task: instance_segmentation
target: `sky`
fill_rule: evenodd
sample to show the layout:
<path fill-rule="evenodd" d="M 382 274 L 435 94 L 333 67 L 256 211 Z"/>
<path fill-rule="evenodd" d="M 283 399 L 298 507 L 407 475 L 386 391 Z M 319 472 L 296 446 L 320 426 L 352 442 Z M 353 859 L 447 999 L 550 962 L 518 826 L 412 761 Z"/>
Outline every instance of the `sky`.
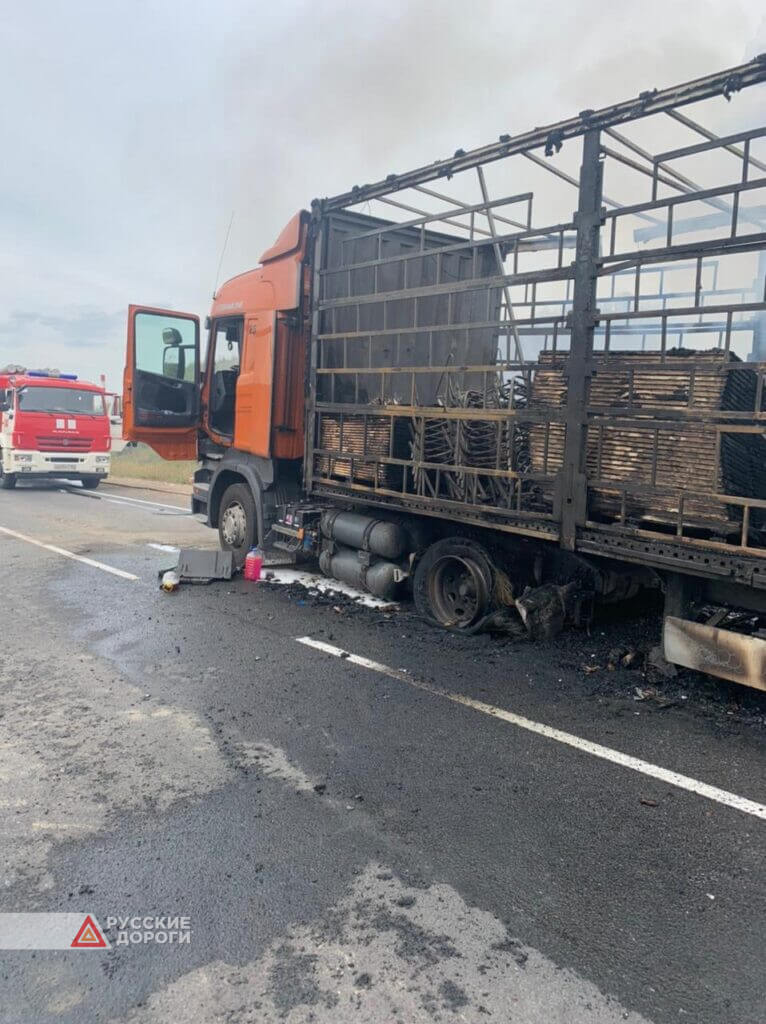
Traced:
<path fill-rule="evenodd" d="M 109 388 L 121 390 L 127 305 L 133 302 L 207 315 L 221 260 L 220 281 L 254 266 L 293 214 L 317 196 L 329 195 L 515 132 L 743 62 L 766 50 L 766 23 L 762 0 L 611 0 L 471 0 L 286 0 L 269 4 L 256 0 L 29 1 L 3 5 L 0 14 L 0 140 L 0 365 L 54 366 L 92 380 L 105 372 Z"/>

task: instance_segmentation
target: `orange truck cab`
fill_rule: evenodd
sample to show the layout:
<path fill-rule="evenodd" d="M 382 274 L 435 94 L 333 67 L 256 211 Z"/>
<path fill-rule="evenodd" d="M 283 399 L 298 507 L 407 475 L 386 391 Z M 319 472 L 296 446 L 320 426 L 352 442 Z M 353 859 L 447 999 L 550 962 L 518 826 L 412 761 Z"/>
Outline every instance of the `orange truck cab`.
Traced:
<path fill-rule="evenodd" d="M 253 544 L 262 543 L 277 506 L 299 496 L 301 463 L 304 452 L 304 397 L 309 277 L 306 256 L 310 215 L 304 211 L 295 215 L 255 269 L 230 279 L 218 289 L 206 324 L 206 346 L 201 341 L 199 316 L 137 305 L 129 308 L 124 394 L 124 438 L 147 443 L 166 459 L 200 459 L 194 482 L 193 511 L 205 514 L 209 525 L 218 527 L 223 545 L 233 551 L 239 563 Z"/>
<path fill-rule="evenodd" d="M 110 424 L 105 405 L 103 387 L 79 380 L 75 375 L 51 373 L 47 370 L 0 374 L 0 487 L 11 490 L 19 479 L 62 478 L 81 481 L 85 488 L 94 489 L 109 472 L 111 447 Z"/>

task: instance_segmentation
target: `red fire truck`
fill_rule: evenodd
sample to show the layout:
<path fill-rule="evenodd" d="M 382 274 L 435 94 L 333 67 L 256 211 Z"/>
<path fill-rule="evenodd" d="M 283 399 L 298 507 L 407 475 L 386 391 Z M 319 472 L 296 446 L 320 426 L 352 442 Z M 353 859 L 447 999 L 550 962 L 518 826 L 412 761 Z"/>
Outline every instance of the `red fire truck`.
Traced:
<path fill-rule="evenodd" d="M 110 424 L 105 405 L 103 388 L 77 379 L 76 375 L 32 370 L 0 373 L 0 488 L 12 489 L 20 478 L 63 478 L 81 481 L 84 487 L 94 489 L 109 472 L 111 447 Z"/>

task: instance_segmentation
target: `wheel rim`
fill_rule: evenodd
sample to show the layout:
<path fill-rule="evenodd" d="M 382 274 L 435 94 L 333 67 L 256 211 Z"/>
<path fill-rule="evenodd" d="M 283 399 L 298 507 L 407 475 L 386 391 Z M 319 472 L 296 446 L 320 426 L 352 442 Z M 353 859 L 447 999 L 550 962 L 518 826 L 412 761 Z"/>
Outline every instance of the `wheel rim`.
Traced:
<path fill-rule="evenodd" d="M 471 625 L 486 613 L 488 602 L 488 589 L 484 574 L 478 564 L 471 558 L 448 555 L 438 560 L 432 568 L 428 581 L 429 599 L 436 618 L 444 625 L 465 628 Z"/>
<path fill-rule="evenodd" d="M 247 533 L 247 516 L 244 508 L 240 503 L 235 501 L 228 505 L 221 518 L 221 532 L 224 542 L 232 548 L 242 547 L 246 541 Z"/>

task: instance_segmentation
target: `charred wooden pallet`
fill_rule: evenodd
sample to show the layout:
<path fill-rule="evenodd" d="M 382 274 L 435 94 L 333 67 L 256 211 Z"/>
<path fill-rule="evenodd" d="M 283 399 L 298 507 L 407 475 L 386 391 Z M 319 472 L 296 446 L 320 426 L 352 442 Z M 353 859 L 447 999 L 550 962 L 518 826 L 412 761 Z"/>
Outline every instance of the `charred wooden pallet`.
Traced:
<path fill-rule="evenodd" d="M 761 434 L 731 433 L 718 429 L 716 423 L 726 425 L 726 418 L 709 414 L 727 412 L 754 413 L 758 375 L 733 355 L 719 350 L 704 352 L 676 349 L 667 353 L 664 362 L 660 353 L 632 352 L 595 356 L 589 395 L 586 452 L 590 517 L 613 520 L 624 515 L 628 520 L 677 526 L 681 491 L 698 493 L 683 497 L 683 525 L 725 535 L 736 528 L 742 517 L 742 508 L 707 496 L 766 497 L 766 441 Z M 566 405 L 565 357 L 544 351 L 539 359 L 530 394 L 529 408 L 559 410 Z M 530 424 L 526 429 L 532 471 L 554 475 L 563 466 L 566 425 L 560 423 Z M 552 488 L 548 487 L 542 497 L 552 501 Z M 761 519 L 754 509 L 753 526 Z"/>
<path fill-rule="evenodd" d="M 402 470 L 400 466 L 383 463 L 375 460 L 390 458 L 409 458 L 410 426 L 401 419 L 370 415 L 344 415 L 323 413 L 320 420 L 319 446 L 323 454 L 316 455 L 316 470 L 320 476 L 390 488 L 401 486 Z"/>

